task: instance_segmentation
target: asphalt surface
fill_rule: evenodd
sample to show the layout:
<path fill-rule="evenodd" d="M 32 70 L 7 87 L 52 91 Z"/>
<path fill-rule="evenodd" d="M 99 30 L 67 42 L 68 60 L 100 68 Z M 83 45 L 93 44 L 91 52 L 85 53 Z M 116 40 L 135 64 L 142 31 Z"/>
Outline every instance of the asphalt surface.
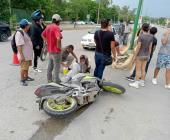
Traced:
<path fill-rule="evenodd" d="M 135 89 L 128 87 L 128 83 L 124 78 L 129 75 L 129 71 L 115 70 L 110 66 L 106 68 L 104 75 L 105 78 L 123 86 L 127 89 L 126 94 L 122 95 L 118 95 L 106 93 L 98 95 L 97 101 L 90 105 L 83 108 L 68 118 L 62 119 L 57 119 L 51 118 L 42 111 L 38 111 L 38 104 L 35 103 L 36 99 L 35 95 L 33 94 L 38 85 L 46 83 L 46 76 L 47 62 L 40 62 L 39 67 L 44 72 L 40 73 L 34 73 L 31 68 L 30 73 L 31 77 L 35 78 L 35 82 L 30 82 L 28 87 L 21 87 L 19 83 L 19 67 L 10 65 L 12 61 L 12 52 L 10 46 L 10 41 L 6 42 L 0 42 L 0 80 L 1 78 L 0 87 L 0 140 L 67 140 L 65 139 L 74 140 L 141 140 L 170 140 L 170 91 L 164 89 L 165 80 L 164 75 L 164 70 L 161 71 L 159 75 L 159 85 L 156 86 L 152 85 L 151 81 L 156 61 L 157 50 L 151 64 L 147 76 L 146 87 L 138 89 Z M 86 30 L 80 30 L 76 31 L 63 31 L 63 46 L 70 44 L 74 44 L 77 55 L 86 54 L 90 59 L 90 63 L 94 69 L 94 51 L 90 50 L 84 50 L 80 45 L 81 37 L 88 32 Z M 159 28 L 158 38 L 160 38 L 163 30 Z M 160 46 L 160 41 L 158 44 L 158 49 Z"/>

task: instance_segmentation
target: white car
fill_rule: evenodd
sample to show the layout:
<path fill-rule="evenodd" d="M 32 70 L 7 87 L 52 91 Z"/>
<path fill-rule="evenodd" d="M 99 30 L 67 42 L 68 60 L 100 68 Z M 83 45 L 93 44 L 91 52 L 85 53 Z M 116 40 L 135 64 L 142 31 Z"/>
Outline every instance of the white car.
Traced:
<path fill-rule="evenodd" d="M 81 42 L 81 46 L 84 48 L 93 49 L 97 46 L 96 45 L 94 41 L 94 35 L 97 30 L 100 30 L 101 27 L 100 26 L 96 26 L 95 28 L 88 32 L 89 33 L 83 36 Z M 118 40 L 119 36 L 118 38 L 118 35 L 115 30 L 113 26 L 112 28 L 115 35 L 115 39 Z"/>
<path fill-rule="evenodd" d="M 76 21 L 76 24 L 79 25 L 84 25 L 87 24 L 83 21 Z"/>

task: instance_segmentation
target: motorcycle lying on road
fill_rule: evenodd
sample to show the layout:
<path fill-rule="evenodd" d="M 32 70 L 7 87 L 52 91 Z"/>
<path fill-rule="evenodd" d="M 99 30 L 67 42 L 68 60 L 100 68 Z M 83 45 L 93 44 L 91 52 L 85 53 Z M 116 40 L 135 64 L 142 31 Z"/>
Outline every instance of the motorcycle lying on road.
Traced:
<path fill-rule="evenodd" d="M 65 83 L 58 84 L 54 83 L 50 83 L 45 85 L 41 85 L 35 92 L 35 95 L 40 99 L 37 101 L 39 104 L 39 110 L 43 109 L 48 115 L 56 117 L 64 117 L 74 112 L 83 106 L 91 103 L 95 101 L 96 97 L 99 93 L 101 90 L 118 94 L 122 94 L 125 93 L 125 88 L 119 85 L 115 84 L 111 82 L 104 81 L 97 78 L 88 74 L 82 73 L 75 75 L 69 82 Z"/>

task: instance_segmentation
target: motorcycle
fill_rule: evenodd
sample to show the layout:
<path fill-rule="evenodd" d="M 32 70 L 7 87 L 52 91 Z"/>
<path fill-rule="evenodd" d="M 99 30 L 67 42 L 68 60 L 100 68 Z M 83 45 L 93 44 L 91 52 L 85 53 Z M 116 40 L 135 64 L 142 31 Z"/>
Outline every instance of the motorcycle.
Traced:
<path fill-rule="evenodd" d="M 48 115 L 56 117 L 64 117 L 74 112 L 80 108 L 95 101 L 97 96 L 101 90 L 118 94 L 124 94 L 125 92 L 125 88 L 119 85 L 107 81 L 101 80 L 95 77 L 88 74 L 82 73 L 80 73 L 76 75 L 69 81 L 70 82 L 58 84 L 54 83 L 50 83 L 45 85 L 41 85 L 35 92 L 35 94 L 39 99 L 37 102 L 39 103 L 39 107 L 40 111 L 41 109 L 45 111 Z"/>

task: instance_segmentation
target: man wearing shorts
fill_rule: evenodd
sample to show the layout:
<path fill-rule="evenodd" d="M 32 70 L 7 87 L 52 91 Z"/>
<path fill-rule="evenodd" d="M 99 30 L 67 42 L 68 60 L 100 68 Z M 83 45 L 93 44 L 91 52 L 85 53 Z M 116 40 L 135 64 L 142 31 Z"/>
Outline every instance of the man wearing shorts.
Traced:
<path fill-rule="evenodd" d="M 21 68 L 21 80 L 20 82 L 22 86 L 26 86 L 28 85 L 26 81 L 34 81 L 34 79 L 30 78 L 28 75 L 29 68 L 32 64 L 33 54 L 33 46 L 30 38 L 27 33 L 28 33 L 28 32 L 30 28 L 29 22 L 25 19 L 22 19 L 19 24 L 21 32 L 17 31 L 15 35 L 15 40 L 18 51 L 18 57 L 20 62 Z"/>

